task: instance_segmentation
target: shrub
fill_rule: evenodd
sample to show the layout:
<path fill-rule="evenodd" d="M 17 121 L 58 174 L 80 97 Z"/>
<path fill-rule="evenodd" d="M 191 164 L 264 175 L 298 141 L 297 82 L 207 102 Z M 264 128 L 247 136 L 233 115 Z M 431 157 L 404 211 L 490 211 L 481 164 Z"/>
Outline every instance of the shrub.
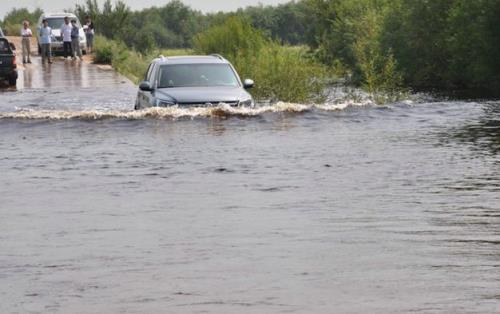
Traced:
<path fill-rule="evenodd" d="M 95 54 L 94 61 L 96 63 L 112 65 L 115 69 L 136 83 L 140 81 L 147 68 L 149 58 L 145 57 L 141 54 L 128 48 L 125 44 L 116 41 L 110 40 L 102 36 L 95 36 L 94 49 Z"/>
<path fill-rule="evenodd" d="M 96 35 L 94 41 L 94 62 L 101 64 L 107 64 L 111 65 L 113 60 L 113 55 L 116 49 L 116 45 L 114 41 L 109 40 L 102 36 Z"/>
<path fill-rule="evenodd" d="M 359 79 L 362 85 L 375 99 L 379 101 L 385 98 L 390 101 L 396 100 L 401 92 L 401 88 L 403 80 L 402 75 L 398 70 L 396 61 L 390 49 L 386 52 L 381 46 L 379 38 L 382 30 L 380 20 L 382 16 L 373 10 L 368 10 L 360 19 L 361 24 L 358 27 L 356 39 L 353 45 L 354 58 L 356 62 Z"/>

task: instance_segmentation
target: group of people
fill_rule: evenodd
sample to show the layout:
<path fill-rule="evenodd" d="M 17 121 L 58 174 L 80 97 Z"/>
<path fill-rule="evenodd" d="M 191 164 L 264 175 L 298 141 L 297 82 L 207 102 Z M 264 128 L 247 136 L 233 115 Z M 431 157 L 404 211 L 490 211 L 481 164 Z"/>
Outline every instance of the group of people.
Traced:
<path fill-rule="evenodd" d="M 78 27 L 76 19 L 70 21 L 69 17 L 64 17 L 64 23 L 60 26 L 60 31 L 63 43 L 63 52 L 65 60 L 70 56 L 74 61 L 77 57 L 82 61 L 82 52 L 80 48 L 80 38 L 79 34 L 80 28 Z M 41 51 L 42 63 L 49 62 L 47 63 L 52 63 L 52 51 L 51 47 L 53 35 L 47 19 L 43 19 L 42 24 L 38 29 L 39 35 L 39 42 Z M 23 64 L 31 63 L 31 37 L 33 37 L 33 33 L 29 27 L 29 22 L 24 20 L 22 31 L 21 29 Z M 86 36 L 87 52 L 91 52 L 93 48 L 94 29 L 94 25 L 89 16 L 86 16 L 83 28 Z"/>

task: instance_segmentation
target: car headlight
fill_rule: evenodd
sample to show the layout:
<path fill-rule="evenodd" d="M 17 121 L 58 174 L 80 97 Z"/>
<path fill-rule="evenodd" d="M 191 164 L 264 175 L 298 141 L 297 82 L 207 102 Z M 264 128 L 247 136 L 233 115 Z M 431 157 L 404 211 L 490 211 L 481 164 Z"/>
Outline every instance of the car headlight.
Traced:
<path fill-rule="evenodd" d="M 252 109 L 255 105 L 254 100 L 252 98 L 242 101 L 240 101 L 239 105 L 241 106 L 248 107 L 252 107 Z"/>
<path fill-rule="evenodd" d="M 156 102 L 156 106 L 159 107 L 163 107 L 174 106 L 175 104 L 174 102 L 166 100 L 157 100 Z"/>

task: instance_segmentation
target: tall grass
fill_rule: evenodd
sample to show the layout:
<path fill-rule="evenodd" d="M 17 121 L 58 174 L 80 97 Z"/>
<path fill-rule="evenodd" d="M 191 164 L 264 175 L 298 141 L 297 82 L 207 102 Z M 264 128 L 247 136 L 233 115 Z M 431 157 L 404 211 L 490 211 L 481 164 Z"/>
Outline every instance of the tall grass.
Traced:
<path fill-rule="evenodd" d="M 324 99 L 323 92 L 326 86 L 327 71 L 325 67 L 307 57 L 305 49 L 296 49 L 280 45 L 264 36 L 261 31 L 255 29 L 246 21 L 238 17 L 234 16 L 229 18 L 219 25 L 214 26 L 194 37 L 193 44 L 195 52 L 201 54 L 219 53 L 232 62 L 242 78 L 253 78 L 256 83 L 255 88 L 251 91 L 254 97 L 260 100 L 266 99 L 296 102 L 319 102 Z"/>

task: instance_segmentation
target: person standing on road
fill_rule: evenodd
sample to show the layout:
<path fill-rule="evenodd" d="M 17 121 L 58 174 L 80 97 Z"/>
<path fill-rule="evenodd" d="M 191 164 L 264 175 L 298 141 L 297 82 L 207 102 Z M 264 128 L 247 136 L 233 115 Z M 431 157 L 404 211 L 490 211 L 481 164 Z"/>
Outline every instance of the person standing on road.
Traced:
<path fill-rule="evenodd" d="M 78 28 L 76 19 L 71 21 L 72 28 L 71 32 L 71 36 L 72 44 L 71 42 L 72 48 L 72 59 L 75 60 L 77 55 L 78 55 L 79 59 L 82 60 L 82 53 L 80 48 L 79 31 L 79 26 Z"/>
<path fill-rule="evenodd" d="M 84 31 L 85 31 L 87 46 L 87 52 L 90 53 L 92 52 L 93 48 L 94 33 L 95 33 L 94 29 L 94 25 L 92 21 L 91 20 L 90 16 L 87 15 L 85 18 L 85 24 L 83 27 Z"/>
<path fill-rule="evenodd" d="M 64 22 L 61 27 L 61 34 L 63 38 L 63 45 L 64 57 L 65 59 L 69 57 L 72 53 L 72 49 L 71 45 L 72 41 L 71 36 L 72 27 L 70 23 L 69 17 L 64 17 Z"/>
<path fill-rule="evenodd" d="M 51 58 L 51 45 L 52 29 L 48 26 L 48 22 L 45 18 L 42 23 L 42 26 L 39 31 L 40 37 L 41 50 L 42 64 L 44 64 L 46 59 L 48 59 L 48 64 L 52 63 Z"/>
<path fill-rule="evenodd" d="M 27 63 L 31 63 L 30 57 L 31 47 L 31 39 L 32 35 L 33 35 L 31 30 L 29 27 L 29 23 L 26 19 L 23 23 L 23 27 L 21 30 L 22 42 L 22 46 L 23 64 Z"/>

